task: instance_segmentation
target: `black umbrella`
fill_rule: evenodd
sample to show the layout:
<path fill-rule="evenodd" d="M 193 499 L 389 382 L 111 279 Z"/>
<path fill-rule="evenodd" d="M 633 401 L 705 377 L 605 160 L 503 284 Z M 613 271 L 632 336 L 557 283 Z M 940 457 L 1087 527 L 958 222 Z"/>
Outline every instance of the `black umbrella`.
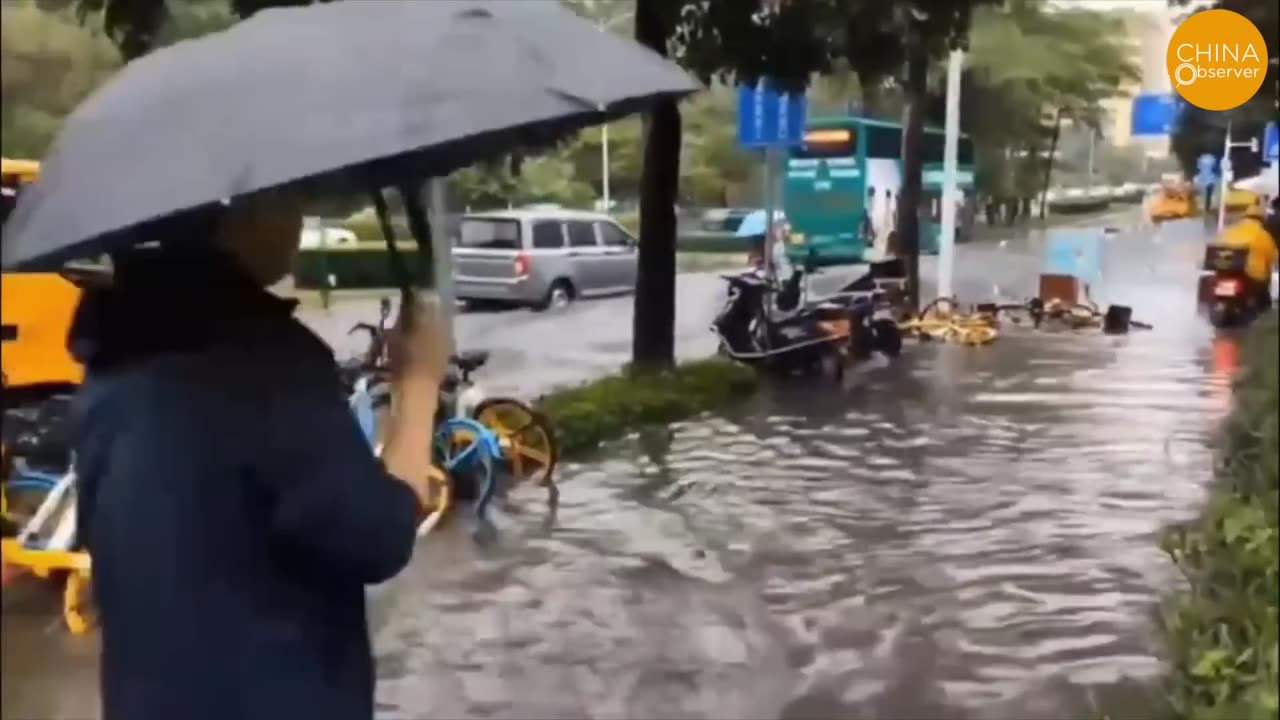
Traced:
<path fill-rule="evenodd" d="M 117 250 L 140 225 L 250 192 L 339 173 L 368 189 L 446 173 L 524 144 L 542 142 L 565 133 L 641 110 L 658 97 L 683 95 L 698 89 L 697 83 L 675 65 L 643 47 L 603 31 L 553 0 L 349 0 L 300 8 L 266 10 L 224 32 L 169 46 L 130 64 L 71 114 L 43 164 L 40 180 L 24 193 L 5 228 L 2 259 L 4 268 L 56 267 L 65 260 Z"/>

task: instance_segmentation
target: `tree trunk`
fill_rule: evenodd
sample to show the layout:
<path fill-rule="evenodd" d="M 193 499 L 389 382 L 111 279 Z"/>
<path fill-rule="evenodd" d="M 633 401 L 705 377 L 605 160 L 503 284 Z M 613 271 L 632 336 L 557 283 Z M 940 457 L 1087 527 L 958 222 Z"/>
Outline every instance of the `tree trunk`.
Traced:
<path fill-rule="evenodd" d="M 674 366 L 674 350 L 676 251 L 676 226 L 675 205 L 677 201 L 681 142 L 681 116 L 675 100 L 663 100 L 656 104 L 647 116 L 644 130 L 645 140 L 640 187 L 638 268 L 634 301 L 632 361 L 633 370 L 639 372 L 660 371 Z M 638 42 L 666 57 L 669 29 L 664 24 L 657 0 L 636 0 L 635 37 Z"/>
<path fill-rule="evenodd" d="M 1054 128 L 1049 147 L 1049 154 L 1047 158 L 1044 179 L 1040 197 L 1039 220 L 1045 220 L 1048 205 L 1047 200 L 1047 194 L 1050 188 L 1051 176 L 1063 118 L 1062 108 L 1060 106 L 1056 112 Z"/>
<path fill-rule="evenodd" d="M 913 21 L 909 25 L 904 93 L 905 103 L 903 108 L 901 157 L 903 172 L 896 214 L 896 229 L 908 277 L 908 301 L 913 312 L 920 307 L 920 276 L 919 271 L 920 237 L 919 209 L 922 197 L 922 147 L 924 116 L 926 109 L 928 56 L 917 25 Z"/>
<path fill-rule="evenodd" d="M 861 108 L 857 115 L 874 118 L 879 117 L 882 95 L 880 86 L 882 79 L 879 75 L 865 72 L 857 72 Z"/>

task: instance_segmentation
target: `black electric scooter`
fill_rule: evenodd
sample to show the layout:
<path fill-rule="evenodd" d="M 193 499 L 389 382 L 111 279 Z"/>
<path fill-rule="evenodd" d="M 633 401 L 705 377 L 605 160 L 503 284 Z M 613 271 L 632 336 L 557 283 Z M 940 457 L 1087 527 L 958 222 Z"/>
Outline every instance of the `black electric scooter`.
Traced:
<path fill-rule="evenodd" d="M 902 340 L 896 321 L 876 317 L 878 290 L 849 290 L 832 299 L 809 303 L 804 301 L 804 276 L 814 270 L 811 262 L 779 284 L 754 268 L 736 275 L 721 275 L 728 284 L 728 296 L 711 329 L 719 337 L 721 354 L 749 365 L 785 374 L 810 373 L 838 379 L 842 376 L 846 362 L 866 360 L 876 351 L 894 358 L 901 352 Z"/>

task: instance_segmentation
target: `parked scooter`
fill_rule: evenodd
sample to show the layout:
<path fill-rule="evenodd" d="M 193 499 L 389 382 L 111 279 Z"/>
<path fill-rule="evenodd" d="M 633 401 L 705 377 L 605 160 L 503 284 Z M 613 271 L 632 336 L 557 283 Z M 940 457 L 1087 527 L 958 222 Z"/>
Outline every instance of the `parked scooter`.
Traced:
<path fill-rule="evenodd" d="M 783 374 L 810 373 L 839 380 L 848 362 L 868 359 L 875 351 L 892 358 L 901 352 L 902 340 L 897 324 L 890 318 L 876 318 L 878 291 L 874 289 L 843 293 L 834 299 L 807 304 L 804 298 L 804 276 L 813 272 L 812 266 L 795 270 L 783 283 L 776 283 L 766 275 L 754 269 L 735 275 L 722 275 L 729 285 L 727 301 L 713 323 L 712 330 L 720 338 L 720 353 L 740 362 Z"/>

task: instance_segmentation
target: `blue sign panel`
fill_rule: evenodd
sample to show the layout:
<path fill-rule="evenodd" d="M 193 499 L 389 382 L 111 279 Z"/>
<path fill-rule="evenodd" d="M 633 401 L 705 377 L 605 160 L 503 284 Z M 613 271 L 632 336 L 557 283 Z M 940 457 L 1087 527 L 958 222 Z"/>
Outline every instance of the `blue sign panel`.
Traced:
<path fill-rule="evenodd" d="M 1047 242 L 1044 273 L 1049 274 L 1073 276 L 1085 283 L 1097 285 L 1101 279 L 1102 231 L 1095 229 L 1084 230 L 1074 229 L 1064 229 L 1051 232 Z"/>
<path fill-rule="evenodd" d="M 1146 94 L 1133 98 L 1131 120 L 1131 134 L 1137 136 L 1168 135 L 1174 131 L 1180 110 L 1180 104 L 1172 94 Z"/>
<path fill-rule="evenodd" d="M 1216 182 L 1218 177 L 1217 171 L 1218 157 L 1209 153 L 1204 153 L 1197 158 L 1197 174 L 1194 179 L 1195 183 L 1201 188 L 1213 186 Z"/>
<path fill-rule="evenodd" d="M 1270 163 L 1280 161 L 1280 127 L 1275 120 L 1267 123 L 1265 128 L 1262 149 L 1262 156 L 1263 162 Z"/>
<path fill-rule="evenodd" d="M 737 135 L 739 144 L 746 147 L 789 146 L 802 144 L 807 112 L 806 96 L 802 93 L 795 94 L 778 92 L 772 84 L 766 80 L 753 85 L 742 85 L 738 86 L 737 119 Z"/>

